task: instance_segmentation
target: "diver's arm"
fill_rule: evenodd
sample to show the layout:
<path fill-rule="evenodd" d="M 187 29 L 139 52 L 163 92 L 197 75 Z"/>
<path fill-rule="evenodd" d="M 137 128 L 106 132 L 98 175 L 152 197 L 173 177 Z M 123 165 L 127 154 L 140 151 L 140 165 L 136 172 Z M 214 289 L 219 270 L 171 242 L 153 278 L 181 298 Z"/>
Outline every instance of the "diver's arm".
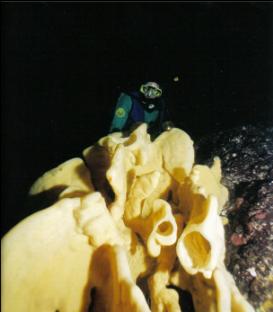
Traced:
<path fill-rule="evenodd" d="M 161 102 L 162 108 L 160 112 L 160 123 L 162 131 L 166 131 L 169 130 L 174 127 L 174 125 L 172 121 L 171 122 L 171 118 L 169 110 L 164 100 L 162 100 L 162 104 Z"/>
<path fill-rule="evenodd" d="M 116 106 L 114 116 L 111 125 L 110 129 L 110 133 L 117 131 L 122 131 L 124 127 L 125 126 L 131 110 L 132 104 L 132 100 L 130 96 L 126 94 L 122 93 L 121 93 Z"/>

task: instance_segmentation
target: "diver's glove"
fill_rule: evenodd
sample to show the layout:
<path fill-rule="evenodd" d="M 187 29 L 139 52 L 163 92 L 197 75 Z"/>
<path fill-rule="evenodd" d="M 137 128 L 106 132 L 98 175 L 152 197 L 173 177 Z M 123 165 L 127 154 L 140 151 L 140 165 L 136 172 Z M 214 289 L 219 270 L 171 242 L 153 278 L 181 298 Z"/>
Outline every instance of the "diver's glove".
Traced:
<path fill-rule="evenodd" d="M 163 131 L 170 131 L 174 126 L 174 125 L 172 121 L 165 121 L 165 123 L 164 121 L 162 125 Z"/>
<path fill-rule="evenodd" d="M 120 132 L 123 130 L 116 128 L 112 128 L 114 129 L 110 129 L 109 133 L 112 134 L 110 133 Z"/>

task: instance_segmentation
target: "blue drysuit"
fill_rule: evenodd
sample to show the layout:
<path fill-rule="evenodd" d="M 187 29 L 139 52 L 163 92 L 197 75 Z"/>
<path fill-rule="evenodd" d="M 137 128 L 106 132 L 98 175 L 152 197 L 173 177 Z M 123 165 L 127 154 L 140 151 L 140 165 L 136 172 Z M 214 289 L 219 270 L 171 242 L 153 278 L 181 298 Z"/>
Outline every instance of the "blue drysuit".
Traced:
<path fill-rule="evenodd" d="M 159 134 L 162 130 L 162 125 L 164 121 L 169 120 L 168 112 L 165 106 L 164 102 L 161 98 L 153 99 L 146 99 L 141 92 L 131 92 L 125 93 L 124 91 L 120 96 L 116 105 L 114 116 L 110 128 L 110 132 L 121 131 L 126 131 L 131 129 L 134 124 L 143 122 L 148 124 L 148 129 L 154 134 Z"/>

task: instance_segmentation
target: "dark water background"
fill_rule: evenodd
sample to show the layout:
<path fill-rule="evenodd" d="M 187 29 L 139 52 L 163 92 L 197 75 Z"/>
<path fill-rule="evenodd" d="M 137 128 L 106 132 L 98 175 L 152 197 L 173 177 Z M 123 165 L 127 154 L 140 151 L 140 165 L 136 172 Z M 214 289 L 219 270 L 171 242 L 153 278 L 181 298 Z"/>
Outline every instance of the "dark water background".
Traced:
<path fill-rule="evenodd" d="M 273 2 L 251 2 L 231 3 L 211 2 L 193 3 L 187 2 L 159 3 L 110 3 L 74 2 L 52 3 L 43 1 L 21 3 L 1 2 L 1 79 L 2 136 L 1 153 L 2 174 L 1 201 L 1 235 L 30 213 L 24 202 L 30 186 L 42 173 L 73 157 L 81 156 L 81 151 L 108 133 L 113 107 L 122 88 L 138 88 L 139 84 L 147 80 L 159 81 L 163 85 L 165 98 L 169 106 L 174 124 L 186 131 L 196 140 L 204 135 L 244 124 L 272 124 L 273 114 Z M 180 78 L 178 84 L 171 81 L 176 75 Z"/>

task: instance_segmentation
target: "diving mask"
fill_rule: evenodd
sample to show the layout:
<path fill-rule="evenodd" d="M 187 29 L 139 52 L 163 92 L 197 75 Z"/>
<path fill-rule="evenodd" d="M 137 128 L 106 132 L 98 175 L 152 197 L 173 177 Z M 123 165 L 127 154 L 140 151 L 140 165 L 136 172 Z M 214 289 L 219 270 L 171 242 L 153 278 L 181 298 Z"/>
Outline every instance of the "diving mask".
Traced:
<path fill-rule="evenodd" d="M 142 92 L 146 98 L 150 99 L 154 99 L 161 96 L 162 95 L 162 91 L 157 83 L 153 82 L 149 82 L 141 86 L 140 90 L 141 94 Z"/>

